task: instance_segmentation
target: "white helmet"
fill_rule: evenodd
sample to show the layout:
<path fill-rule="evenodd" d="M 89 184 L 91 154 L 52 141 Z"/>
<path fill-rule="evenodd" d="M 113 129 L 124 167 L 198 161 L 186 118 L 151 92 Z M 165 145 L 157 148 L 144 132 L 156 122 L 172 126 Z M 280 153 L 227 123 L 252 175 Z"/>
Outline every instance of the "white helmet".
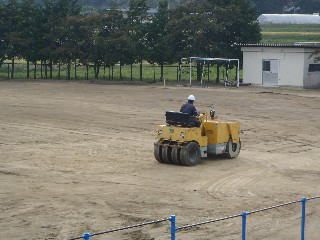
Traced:
<path fill-rule="evenodd" d="M 195 101 L 196 100 L 194 96 L 195 95 L 190 95 L 188 98 L 188 100 L 193 101 Z"/>

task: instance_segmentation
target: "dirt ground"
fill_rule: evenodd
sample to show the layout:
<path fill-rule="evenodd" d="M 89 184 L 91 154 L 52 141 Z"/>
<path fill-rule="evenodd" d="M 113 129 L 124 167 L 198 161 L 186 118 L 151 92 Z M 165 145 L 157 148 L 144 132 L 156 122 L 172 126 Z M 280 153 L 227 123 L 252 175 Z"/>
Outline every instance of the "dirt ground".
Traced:
<path fill-rule="evenodd" d="M 71 82 L 0 81 L 0 239 L 64 239 L 80 236 L 85 232 L 97 232 L 119 227 L 167 217 L 176 213 L 178 226 L 235 214 L 284 202 L 319 195 L 320 187 L 320 90 L 312 90 L 244 87 L 237 89 L 214 88 L 210 89 L 149 86 L 108 85 Z M 193 167 L 184 167 L 157 163 L 153 157 L 154 125 L 163 123 L 165 110 L 177 110 L 190 93 L 197 97 L 196 106 L 202 112 L 206 112 L 213 104 L 221 120 L 232 120 L 241 122 L 243 147 L 238 159 L 230 160 L 219 157 L 204 159 L 200 165 Z M 248 239 L 299 239 L 301 203 L 274 210 L 248 216 Z M 224 240 L 241 239 L 241 217 L 221 223 L 214 223 L 177 233 L 178 239 L 191 240 L 219 239 Z M 128 231 L 93 237 L 98 240 L 125 239 L 136 240 L 169 239 L 169 222 Z M 308 240 L 319 239 L 320 199 L 307 202 L 306 236 Z"/>

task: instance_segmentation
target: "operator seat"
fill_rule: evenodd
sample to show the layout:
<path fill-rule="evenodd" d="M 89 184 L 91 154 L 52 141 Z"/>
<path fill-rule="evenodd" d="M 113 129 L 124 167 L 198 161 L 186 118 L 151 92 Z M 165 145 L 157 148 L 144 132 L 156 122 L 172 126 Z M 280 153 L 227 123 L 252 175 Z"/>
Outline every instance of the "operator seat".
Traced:
<path fill-rule="evenodd" d="M 176 126 L 187 127 L 200 127 L 201 123 L 201 122 L 196 119 L 197 118 L 186 113 L 176 112 L 171 111 L 167 111 L 165 117 L 166 115 L 166 123 L 170 125 Z"/>

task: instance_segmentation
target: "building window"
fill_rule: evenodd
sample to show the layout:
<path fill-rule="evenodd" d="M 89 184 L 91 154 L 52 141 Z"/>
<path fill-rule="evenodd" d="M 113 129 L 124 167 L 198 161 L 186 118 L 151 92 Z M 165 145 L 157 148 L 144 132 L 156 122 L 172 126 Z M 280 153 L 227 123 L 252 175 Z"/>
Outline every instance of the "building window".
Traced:
<path fill-rule="evenodd" d="M 309 64 L 309 70 L 307 71 L 312 72 L 316 72 L 320 71 L 320 64 Z"/>
<path fill-rule="evenodd" d="M 263 71 L 267 71 L 270 72 L 271 70 L 271 65 L 270 61 L 263 60 Z"/>

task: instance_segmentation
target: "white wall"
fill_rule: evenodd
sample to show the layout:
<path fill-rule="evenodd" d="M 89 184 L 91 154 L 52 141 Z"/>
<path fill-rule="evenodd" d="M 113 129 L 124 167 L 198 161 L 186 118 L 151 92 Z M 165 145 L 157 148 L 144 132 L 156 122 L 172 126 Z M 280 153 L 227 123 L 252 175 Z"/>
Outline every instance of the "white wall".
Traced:
<path fill-rule="evenodd" d="M 243 48 L 246 49 L 243 53 L 243 82 L 246 83 L 256 84 L 261 85 L 262 83 L 262 56 L 261 52 L 257 51 L 252 51 L 252 49 L 250 48 Z"/>
<path fill-rule="evenodd" d="M 304 53 L 302 52 L 295 52 L 291 51 L 285 52 L 283 53 L 283 57 L 280 62 L 280 78 L 279 85 L 282 86 L 296 86 L 303 87 L 304 67 Z"/>
<path fill-rule="evenodd" d="M 305 57 L 304 76 L 304 87 L 307 88 L 320 88 L 320 72 L 308 72 L 309 64 L 320 64 L 320 50 L 317 51 L 307 52 L 306 52 L 304 56 Z"/>
<path fill-rule="evenodd" d="M 283 86 L 303 86 L 304 70 L 304 63 L 305 57 L 303 48 L 292 48 L 252 47 L 242 47 L 243 55 L 243 69 L 244 83 L 262 84 L 262 60 L 275 59 L 280 60 L 279 73 L 279 78 L 278 85 Z"/>

